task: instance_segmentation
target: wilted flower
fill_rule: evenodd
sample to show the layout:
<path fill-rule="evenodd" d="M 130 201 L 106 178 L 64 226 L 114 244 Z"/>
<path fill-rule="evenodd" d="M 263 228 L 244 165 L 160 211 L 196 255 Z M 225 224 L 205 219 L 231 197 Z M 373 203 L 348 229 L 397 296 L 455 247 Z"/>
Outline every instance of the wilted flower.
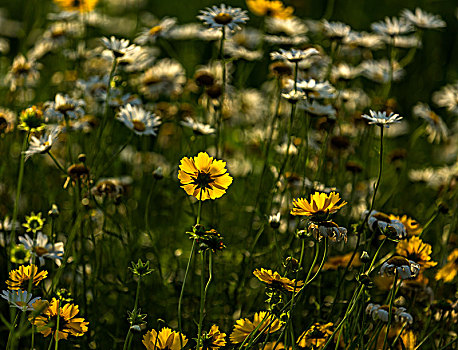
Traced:
<path fill-rule="evenodd" d="M 366 313 L 370 315 L 375 321 L 380 320 L 386 323 L 389 321 L 389 305 L 382 305 L 377 304 L 369 303 L 366 308 Z M 392 313 L 394 322 L 406 322 L 410 324 L 414 321 L 412 317 L 409 313 L 407 313 L 405 308 L 392 306 Z"/>
<path fill-rule="evenodd" d="M 246 318 L 237 320 L 234 329 L 230 335 L 230 339 L 233 344 L 242 343 L 256 328 L 258 333 L 273 333 L 279 330 L 282 325 L 281 321 L 272 314 L 268 312 L 262 311 L 254 314 L 253 322 Z"/>
<path fill-rule="evenodd" d="M 391 219 L 387 214 L 373 210 L 372 210 L 368 218 L 368 225 L 371 231 L 388 236 L 390 238 L 398 239 L 402 239 L 406 237 L 407 233 L 405 228 L 401 221 L 395 219 Z M 368 211 L 367 210 L 363 212 L 363 217 L 365 217 Z"/>
<path fill-rule="evenodd" d="M 273 229 L 278 229 L 280 225 L 280 212 L 278 212 L 275 214 L 270 215 L 268 220 L 270 225 Z"/>
<path fill-rule="evenodd" d="M 7 300 L 10 305 L 16 307 L 22 311 L 32 311 L 36 309 L 32 306 L 36 301 L 40 300 L 40 297 L 36 297 L 32 299 L 32 294 L 24 290 L 17 290 L 13 291 L 7 290 L 3 290 L 1 297 Z"/>
<path fill-rule="evenodd" d="M 221 4 L 220 7 L 214 6 L 205 10 L 201 10 L 201 15 L 196 17 L 201 20 L 212 29 L 221 29 L 227 27 L 231 31 L 239 30 L 240 28 L 239 24 L 245 24 L 249 18 L 246 11 L 239 8 L 233 8 L 224 4 Z"/>
<path fill-rule="evenodd" d="M 134 274 L 140 277 L 143 277 L 153 272 L 153 270 L 154 269 L 150 268 L 150 263 L 151 262 L 147 261 L 144 263 L 140 258 L 137 263 L 131 262 L 132 267 L 129 267 L 129 268 L 132 272 Z"/>
<path fill-rule="evenodd" d="M 326 237 L 330 239 L 331 242 L 339 242 L 343 240 L 347 243 L 347 229 L 344 227 L 339 227 L 339 225 L 332 221 L 322 221 L 317 223 L 310 222 L 308 226 L 308 231 L 313 234 L 316 240 L 321 241 L 322 237 Z"/>
<path fill-rule="evenodd" d="M 400 256 L 394 256 L 383 263 L 381 267 L 380 272 L 381 276 L 394 276 L 397 274 L 402 280 L 416 277 L 420 271 L 420 265 L 413 261 Z"/>
<path fill-rule="evenodd" d="M 443 87 L 438 91 L 434 93 L 432 99 L 434 103 L 440 107 L 446 107 L 448 111 L 455 115 L 458 115 L 458 81 L 453 84 L 449 84 Z"/>
<path fill-rule="evenodd" d="M 315 323 L 306 331 L 304 331 L 298 339 L 297 344 L 301 347 L 305 348 L 307 347 L 311 347 L 314 349 L 319 349 L 325 344 L 329 337 L 332 333 L 333 324 L 334 323 L 330 322 L 326 324 Z"/>
<path fill-rule="evenodd" d="M 282 277 L 278 272 L 262 268 L 260 269 L 255 269 L 253 273 L 260 281 L 266 283 L 268 287 L 282 291 L 297 292 L 304 285 L 303 281 L 290 280 L 290 278 Z"/>
<path fill-rule="evenodd" d="M 226 162 L 219 160 L 215 160 L 206 153 L 201 151 L 197 156 L 190 158 L 184 157 L 181 161 L 178 177 L 182 185 L 181 187 L 185 190 L 188 195 L 192 195 L 199 200 L 214 199 L 218 198 L 225 194 L 227 189 L 234 179 L 227 173 Z"/>
<path fill-rule="evenodd" d="M 376 124 L 377 126 L 389 128 L 391 124 L 400 122 L 400 120 L 404 118 L 398 115 L 400 114 L 395 114 L 391 112 L 387 117 L 386 112 L 387 111 L 382 111 L 375 112 L 372 110 L 370 110 L 370 116 L 365 114 L 361 117 L 368 120 L 370 125 L 371 124 Z"/>
<path fill-rule="evenodd" d="M 188 339 L 184 335 L 179 332 L 173 331 L 169 328 L 165 327 L 160 330 L 159 334 L 153 329 L 145 334 L 143 338 L 142 342 L 148 350 L 180 350 L 187 345 Z"/>
<path fill-rule="evenodd" d="M 149 135 L 156 136 L 156 129 L 161 123 L 160 117 L 156 116 L 154 113 L 147 111 L 141 107 L 129 104 L 124 107 L 121 107 L 116 117 L 120 121 L 126 126 L 133 131 L 138 135 Z"/>

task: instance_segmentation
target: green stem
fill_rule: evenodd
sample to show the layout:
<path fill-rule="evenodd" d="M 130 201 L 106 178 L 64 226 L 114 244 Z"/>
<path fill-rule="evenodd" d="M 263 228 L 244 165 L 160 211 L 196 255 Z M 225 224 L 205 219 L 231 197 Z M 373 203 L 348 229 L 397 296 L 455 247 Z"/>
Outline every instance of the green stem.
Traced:
<path fill-rule="evenodd" d="M 201 296 L 200 309 L 198 329 L 198 340 L 196 350 L 203 346 L 202 341 L 202 327 L 204 316 L 204 311 L 206 299 L 207 291 L 212 279 L 212 254 L 209 250 L 209 278 L 204 288 L 204 284 L 205 258 L 205 251 L 202 252 L 201 277 Z"/>
<path fill-rule="evenodd" d="M 178 326 L 180 333 L 181 334 L 182 334 L 182 319 L 181 315 L 182 309 L 181 310 L 182 305 L 182 301 L 185 287 L 187 278 L 188 275 L 191 262 L 194 251 L 195 245 L 195 240 L 193 240 L 193 241 L 185 272 L 184 278 L 182 286 L 180 293 L 178 304 Z M 183 348 L 182 339 L 181 335 L 180 337 L 180 348 Z"/>
<path fill-rule="evenodd" d="M 57 312 L 56 330 L 55 333 L 55 350 L 58 350 L 59 335 L 59 331 L 60 313 L 61 308 L 60 304 L 60 300 L 58 301 Z"/>
<path fill-rule="evenodd" d="M 68 175 L 67 171 L 64 168 L 51 152 L 52 151 L 48 150 L 47 153 L 51 158 L 60 171 L 64 173 L 66 175 Z"/>
<path fill-rule="evenodd" d="M 393 317 L 392 313 L 393 309 L 393 304 L 397 289 L 396 284 L 397 284 L 398 274 L 396 269 L 395 276 L 389 305 L 389 309 L 388 322 L 385 335 L 383 347 L 382 349 L 385 350 L 387 345 L 388 345 L 388 336 Z"/>
<path fill-rule="evenodd" d="M 7 350 L 11 348 L 14 342 L 14 332 L 16 325 L 17 319 L 19 315 L 17 312 L 13 322 L 10 326 L 10 329 L 8 337 L 7 344 L 6 348 Z"/>

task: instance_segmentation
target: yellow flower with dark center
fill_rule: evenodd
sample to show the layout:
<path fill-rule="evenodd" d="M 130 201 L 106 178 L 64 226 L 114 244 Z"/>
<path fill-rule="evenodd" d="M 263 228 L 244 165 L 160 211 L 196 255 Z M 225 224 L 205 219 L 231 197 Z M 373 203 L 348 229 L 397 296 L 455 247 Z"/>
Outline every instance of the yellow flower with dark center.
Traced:
<path fill-rule="evenodd" d="M 206 153 L 201 151 L 197 156 L 190 158 L 184 157 L 181 161 L 179 168 L 178 177 L 182 185 L 181 187 L 185 190 L 187 194 L 193 196 L 199 200 L 214 199 L 218 198 L 225 194 L 226 190 L 234 179 L 227 173 L 226 162 L 219 160 L 215 160 Z"/>
<path fill-rule="evenodd" d="M 389 219 L 394 220 L 398 220 L 405 226 L 408 236 L 419 235 L 422 231 L 423 229 L 419 223 L 415 220 L 411 218 L 406 215 L 398 216 L 391 214 L 390 213 L 389 218 Z"/>
<path fill-rule="evenodd" d="M 76 317 L 79 312 L 78 306 L 70 303 L 61 306 L 61 301 L 55 298 L 53 298 L 48 308 L 39 316 L 34 318 L 30 315 L 29 320 L 36 328 L 38 332 L 42 333 L 45 338 L 51 334 L 52 334 L 56 340 L 67 339 L 69 335 L 77 336 L 81 336 L 88 331 L 88 327 L 89 322 L 86 322 L 84 318 Z M 56 329 L 57 323 L 57 317 L 59 314 L 59 330 Z"/>
<path fill-rule="evenodd" d="M 420 238 L 416 236 L 412 236 L 409 240 L 404 240 L 399 242 L 396 248 L 396 252 L 400 255 L 419 264 L 423 268 L 429 268 L 437 265 L 437 262 L 432 261 L 430 255 L 432 254 L 432 250 L 431 245 L 423 242 Z"/>
<path fill-rule="evenodd" d="M 230 336 L 230 339 L 233 344 L 241 343 L 257 328 L 256 334 L 261 333 L 273 333 L 279 330 L 282 324 L 280 320 L 273 315 L 264 311 L 258 312 L 260 313 L 255 313 L 253 321 L 251 321 L 248 319 L 241 319 L 237 320 L 233 331 Z"/>
<path fill-rule="evenodd" d="M 42 213 L 40 213 L 36 214 L 32 212 L 30 216 L 26 216 L 26 222 L 22 226 L 26 228 L 26 232 L 31 232 L 35 233 L 42 230 L 44 223 L 45 219 L 42 218 Z"/>
<path fill-rule="evenodd" d="M 345 268 L 350 260 L 350 259 L 354 252 L 350 252 L 350 253 L 343 255 L 329 257 L 325 263 L 324 264 L 322 268 L 323 271 L 330 270 L 336 270 L 340 267 Z M 360 259 L 360 254 L 356 253 L 351 265 L 351 267 L 357 267 L 361 266 L 362 263 Z M 318 268 L 319 267 L 315 267 L 315 272 Z"/>
<path fill-rule="evenodd" d="M 16 245 L 11 249 L 10 254 L 10 259 L 12 263 L 19 264 L 23 264 L 30 261 L 31 256 L 31 252 L 27 249 L 25 247 L 23 244 L 18 244 L 20 245 Z"/>
<path fill-rule="evenodd" d="M 278 272 L 261 268 L 260 270 L 256 269 L 253 273 L 259 280 L 265 283 L 270 287 L 281 290 L 291 291 L 298 291 L 302 287 L 304 283 L 300 281 L 291 280 L 285 277 L 280 276 Z"/>
<path fill-rule="evenodd" d="M 42 131 L 45 127 L 43 117 L 43 113 L 37 106 L 32 106 L 22 111 L 19 119 L 20 121 L 18 128 L 27 131 L 31 133 Z"/>
<path fill-rule="evenodd" d="M 166 350 L 179 350 L 183 348 L 187 344 L 188 340 L 185 336 L 178 332 L 173 331 L 169 328 L 165 327 L 158 333 L 153 329 L 145 334 L 143 338 L 142 342 L 148 350 L 159 350 L 157 349 Z"/>
<path fill-rule="evenodd" d="M 409 329 L 403 329 L 402 325 L 396 324 L 398 325 L 392 325 L 389 330 L 388 337 L 388 343 L 391 344 L 397 336 L 398 337 L 402 329 L 402 333 L 393 349 L 400 350 L 413 350 L 416 348 L 417 338 L 413 330 Z M 377 349 L 382 349 L 384 345 L 387 330 L 387 326 L 384 325 L 379 334 L 377 340 Z M 401 342 L 403 345 L 402 347 Z"/>
<path fill-rule="evenodd" d="M 330 322 L 329 323 L 322 325 L 319 323 L 315 323 L 306 331 L 304 331 L 296 343 L 301 347 L 311 347 L 314 349 L 319 349 L 323 347 L 327 340 L 329 336 L 333 333 L 331 329 L 334 323 Z"/>
<path fill-rule="evenodd" d="M 332 214 L 336 212 L 341 208 L 347 204 L 347 202 L 343 201 L 340 204 L 341 199 L 339 193 L 332 192 L 329 194 L 317 192 L 310 196 L 310 201 L 304 198 L 293 199 L 293 208 L 290 213 L 293 215 L 312 216 L 318 218 L 323 217 L 325 218 L 328 214 Z"/>
<path fill-rule="evenodd" d="M 285 7 L 282 1 L 276 0 L 247 0 L 246 3 L 249 10 L 253 13 L 258 16 L 264 16 L 285 19 L 291 18 L 294 11 L 294 8 L 290 6 Z"/>
<path fill-rule="evenodd" d="M 436 280 L 443 280 L 445 283 L 452 282 L 456 276 L 458 272 L 458 248 L 453 250 L 450 254 L 447 259 L 447 264 L 444 265 L 437 273 L 435 277 Z"/>
<path fill-rule="evenodd" d="M 47 277 L 48 273 L 47 271 L 42 271 L 38 273 L 38 269 L 36 265 L 32 264 L 27 266 L 22 265 L 17 269 L 9 272 L 9 280 L 5 281 L 8 286 L 8 289 L 13 290 L 21 289 L 26 291 L 28 288 L 29 280 L 33 279 L 33 283 L 36 287 L 40 281 Z"/>
<path fill-rule="evenodd" d="M 203 345 L 203 346 L 199 348 L 202 350 L 215 350 L 225 346 L 226 345 L 226 341 L 225 339 L 226 335 L 225 333 L 221 333 L 218 326 L 213 324 L 209 332 L 204 334 L 202 337 Z"/>
<path fill-rule="evenodd" d="M 93 11 L 95 7 L 97 4 L 98 0 L 54 0 L 54 1 L 62 10 L 67 11 L 78 11 L 82 13 L 84 12 L 88 12 Z"/>

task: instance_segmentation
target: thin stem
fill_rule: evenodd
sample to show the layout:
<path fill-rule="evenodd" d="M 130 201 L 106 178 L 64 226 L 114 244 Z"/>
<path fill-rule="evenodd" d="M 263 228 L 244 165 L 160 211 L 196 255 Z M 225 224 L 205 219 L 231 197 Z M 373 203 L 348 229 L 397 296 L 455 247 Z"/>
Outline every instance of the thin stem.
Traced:
<path fill-rule="evenodd" d="M 387 345 L 388 345 L 388 336 L 393 317 L 392 313 L 393 309 L 393 304 L 397 289 L 396 284 L 397 284 L 398 276 L 397 270 L 395 270 L 395 276 L 389 305 L 389 309 L 388 322 L 386 330 L 386 332 L 382 349 L 385 350 Z"/>
<path fill-rule="evenodd" d="M 181 335 L 182 333 L 182 319 L 181 315 L 182 309 L 181 310 L 182 305 L 182 301 L 185 287 L 187 278 L 188 275 L 191 262 L 194 251 L 195 245 L 195 240 L 193 240 L 193 241 L 186 269 L 182 286 L 180 293 L 178 304 L 178 327 Z M 182 338 L 180 335 L 180 341 L 181 349 L 183 346 L 182 342 Z"/>
<path fill-rule="evenodd" d="M 47 153 L 51 158 L 57 167 L 63 174 L 68 175 L 66 170 L 64 168 L 51 152 L 52 151 L 48 150 Z"/>
<path fill-rule="evenodd" d="M 205 252 L 206 251 L 202 252 L 201 277 L 201 294 L 200 311 L 198 329 L 198 340 L 196 350 L 198 350 L 202 345 L 202 327 L 204 316 L 204 311 L 206 299 L 207 291 L 212 279 L 212 254 L 209 250 L 209 278 L 204 288 L 204 284 L 205 258 Z"/>
<path fill-rule="evenodd" d="M 59 335 L 59 331 L 60 313 L 60 300 L 58 300 L 57 313 L 56 329 L 55 334 L 55 350 L 58 350 Z"/>

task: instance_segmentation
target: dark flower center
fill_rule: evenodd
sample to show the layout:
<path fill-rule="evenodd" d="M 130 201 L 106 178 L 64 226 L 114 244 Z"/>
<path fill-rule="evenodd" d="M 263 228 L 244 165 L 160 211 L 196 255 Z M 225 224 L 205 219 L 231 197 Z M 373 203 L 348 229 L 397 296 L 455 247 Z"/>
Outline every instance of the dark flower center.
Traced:
<path fill-rule="evenodd" d="M 199 172 L 199 173 L 196 179 L 195 177 L 194 184 L 195 184 L 200 188 L 208 188 L 210 187 L 209 184 L 215 181 L 212 179 L 210 174 L 209 173 Z"/>
<path fill-rule="evenodd" d="M 228 23 L 232 22 L 233 18 L 230 14 L 224 13 L 220 13 L 214 17 L 214 21 L 218 24 L 225 25 L 230 24 Z"/>

